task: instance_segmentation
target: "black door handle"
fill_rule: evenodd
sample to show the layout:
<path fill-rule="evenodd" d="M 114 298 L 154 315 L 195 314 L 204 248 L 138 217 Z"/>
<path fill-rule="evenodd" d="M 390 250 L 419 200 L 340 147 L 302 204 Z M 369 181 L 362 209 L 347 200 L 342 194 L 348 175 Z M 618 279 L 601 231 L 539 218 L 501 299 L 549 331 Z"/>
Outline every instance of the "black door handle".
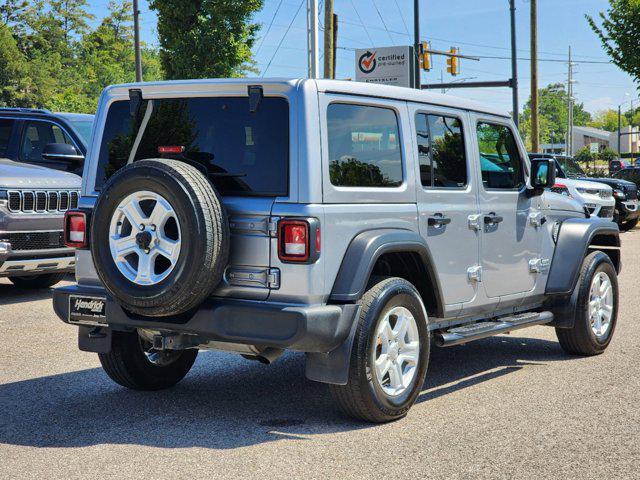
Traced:
<path fill-rule="evenodd" d="M 500 223 L 504 220 L 502 216 L 499 216 L 492 212 L 487 215 L 484 216 L 484 223 L 487 225 L 495 225 Z"/>
<path fill-rule="evenodd" d="M 449 224 L 450 222 L 451 224 L 451 218 L 445 216 L 441 214 L 435 214 L 434 216 L 428 217 L 428 226 L 433 227 L 439 228 Z"/>

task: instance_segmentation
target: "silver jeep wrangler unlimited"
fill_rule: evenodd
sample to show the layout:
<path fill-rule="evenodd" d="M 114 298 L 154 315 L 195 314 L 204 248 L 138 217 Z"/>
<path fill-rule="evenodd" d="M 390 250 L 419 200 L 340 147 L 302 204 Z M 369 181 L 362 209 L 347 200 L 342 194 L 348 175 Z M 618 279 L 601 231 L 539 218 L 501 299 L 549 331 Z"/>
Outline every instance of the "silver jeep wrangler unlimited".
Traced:
<path fill-rule="evenodd" d="M 375 423 L 404 417 L 423 387 L 431 346 L 447 347 L 543 323 L 555 327 L 562 348 L 570 354 L 593 355 L 604 351 L 612 339 L 617 315 L 620 256 L 618 228 L 612 221 L 589 217 L 572 199 L 543 190 L 554 184 L 555 168 L 549 159 L 530 160 L 508 114 L 488 106 L 426 92 L 370 84 L 322 80 L 233 79 L 138 84 L 108 87 L 101 97 L 91 147 L 85 165 L 80 206 L 65 217 L 66 236 L 77 249 L 76 285 L 55 290 L 54 307 L 62 321 L 79 326 L 79 349 L 97 352 L 106 373 L 116 382 L 132 389 L 157 390 L 177 384 L 190 370 L 200 348 L 225 350 L 268 363 L 287 350 L 306 352 L 306 377 L 329 384 L 339 406 L 346 414 Z"/>

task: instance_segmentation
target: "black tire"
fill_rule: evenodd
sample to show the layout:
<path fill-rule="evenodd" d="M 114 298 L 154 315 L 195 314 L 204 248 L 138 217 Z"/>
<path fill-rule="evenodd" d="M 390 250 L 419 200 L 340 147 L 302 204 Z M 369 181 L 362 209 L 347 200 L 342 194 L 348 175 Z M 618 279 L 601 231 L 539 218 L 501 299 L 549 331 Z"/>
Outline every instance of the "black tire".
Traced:
<path fill-rule="evenodd" d="M 53 273 L 30 276 L 22 276 L 8 277 L 11 282 L 17 287 L 24 289 L 43 289 L 48 288 L 58 283 L 63 280 L 67 274 L 66 272 L 61 272 L 57 273 Z"/>
<path fill-rule="evenodd" d="M 198 350 L 190 349 L 179 351 L 170 351 L 163 354 L 172 356 L 166 359 L 167 364 L 162 366 L 152 363 L 144 353 L 141 340 L 136 331 L 131 332 L 113 332 L 111 352 L 98 354 L 103 369 L 112 380 L 127 388 L 138 390 L 159 390 L 172 387 L 185 377 L 191 368 L 198 354 Z"/>
<path fill-rule="evenodd" d="M 560 344 L 564 351 L 572 355 L 591 356 L 603 353 L 610 343 L 614 333 L 617 321 L 618 305 L 618 290 L 617 273 L 613 264 L 607 255 L 601 252 L 593 252 L 586 257 L 583 262 L 577 286 L 578 292 L 575 314 L 574 324 L 572 328 L 556 328 L 556 333 Z M 593 278 L 600 272 L 604 272 L 610 278 L 613 294 L 613 310 L 609 328 L 605 335 L 600 338 L 594 333 L 591 327 L 589 315 L 590 289 Z"/>
<path fill-rule="evenodd" d="M 208 297 L 221 280 L 228 261 L 230 233 L 227 218 L 218 194 L 208 179 L 194 167 L 183 162 L 163 159 L 153 159 L 134 162 L 114 174 L 106 184 L 96 206 L 91 227 L 91 251 L 98 275 L 107 290 L 115 300 L 127 310 L 145 316 L 165 316 L 178 315 L 196 307 Z M 111 220 L 120 201 L 128 195 L 144 189 L 161 195 L 171 203 L 180 224 L 181 238 L 181 250 L 175 267 L 165 279 L 154 285 L 139 285 L 127 279 L 118 269 L 111 255 L 109 244 L 109 229 Z"/>
<path fill-rule="evenodd" d="M 428 329 L 428 321 L 420 295 L 413 285 L 404 279 L 392 277 L 383 279 L 374 284 L 364 295 L 361 301 L 361 309 L 350 359 L 349 375 L 347 385 L 330 385 L 331 392 L 341 411 L 351 417 L 369 422 L 380 423 L 392 421 L 404 417 L 415 402 L 422 388 L 427 372 L 430 349 L 430 335 Z M 380 387 L 371 364 L 375 346 L 377 326 L 387 311 L 396 306 L 403 306 L 410 311 L 417 323 L 420 345 L 419 359 L 415 374 L 410 385 L 405 392 L 397 396 L 390 396 Z"/>
<path fill-rule="evenodd" d="M 633 229 L 637 226 L 639 220 L 638 219 L 634 219 L 623 223 L 619 225 L 620 230 L 623 231 L 629 231 Z"/>

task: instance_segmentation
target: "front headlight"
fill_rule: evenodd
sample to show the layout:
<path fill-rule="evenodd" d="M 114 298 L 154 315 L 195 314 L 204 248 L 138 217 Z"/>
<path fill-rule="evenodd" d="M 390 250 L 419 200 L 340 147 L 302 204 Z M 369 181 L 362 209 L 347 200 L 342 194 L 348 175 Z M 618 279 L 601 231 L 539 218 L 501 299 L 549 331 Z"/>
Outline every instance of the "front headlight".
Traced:
<path fill-rule="evenodd" d="M 0 207 L 3 207 L 7 205 L 8 201 L 8 192 L 4 190 L 0 190 Z"/>
<path fill-rule="evenodd" d="M 616 199 L 621 200 L 626 200 L 626 196 L 624 192 L 623 191 L 618 189 L 614 189 L 613 191 L 613 195 Z"/>

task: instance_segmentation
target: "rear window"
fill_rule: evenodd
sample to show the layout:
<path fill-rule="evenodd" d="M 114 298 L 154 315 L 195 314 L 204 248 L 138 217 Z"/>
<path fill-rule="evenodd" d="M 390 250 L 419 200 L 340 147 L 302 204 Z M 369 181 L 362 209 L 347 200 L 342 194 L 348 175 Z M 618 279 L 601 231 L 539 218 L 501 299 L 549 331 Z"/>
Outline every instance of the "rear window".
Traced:
<path fill-rule="evenodd" d="M 133 160 L 152 158 L 173 158 L 192 164 L 206 174 L 222 195 L 288 196 L 289 136 L 289 108 L 286 98 L 263 97 L 256 112 L 251 114 L 248 97 L 208 97 L 201 98 L 156 99 L 144 102 L 138 115 L 131 117 L 128 100 L 114 102 L 109 109 L 99 154 L 99 168 L 96 184 L 97 191 L 111 175 L 127 164 L 147 109 L 151 108 L 151 113 Z M 160 147 L 174 147 L 162 150 L 180 153 L 160 153 Z"/>

